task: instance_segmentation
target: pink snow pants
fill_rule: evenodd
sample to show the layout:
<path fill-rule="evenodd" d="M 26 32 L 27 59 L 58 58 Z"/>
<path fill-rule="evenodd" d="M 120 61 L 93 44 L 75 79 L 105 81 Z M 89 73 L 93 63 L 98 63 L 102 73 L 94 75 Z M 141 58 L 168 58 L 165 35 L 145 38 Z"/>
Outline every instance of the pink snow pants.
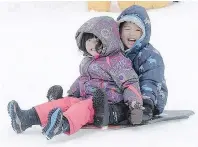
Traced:
<path fill-rule="evenodd" d="M 66 133 L 69 135 L 72 134 L 76 132 L 83 126 L 86 124 L 91 123 L 93 123 L 94 112 L 92 98 L 86 99 L 87 100 L 82 100 L 78 98 L 70 97 L 64 97 L 64 98 L 56 100 L 55 100 L 38 105 L 34 107 L 40 119 L 41 125 L 44 126 L 47 124 L 48 118 L 48 113 L 54 108 L 59 108 L 63 111 L 63 115 L 68 119 L 70 126 L 70 132 Z"/>

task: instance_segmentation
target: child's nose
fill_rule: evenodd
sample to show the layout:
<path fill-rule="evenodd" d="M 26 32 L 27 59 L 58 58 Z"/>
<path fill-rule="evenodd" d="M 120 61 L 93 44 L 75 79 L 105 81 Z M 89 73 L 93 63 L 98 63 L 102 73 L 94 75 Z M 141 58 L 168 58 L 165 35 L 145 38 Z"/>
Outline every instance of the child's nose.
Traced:
<path fill-rule="evenodd" d="M 131 30 L 129 34 L 130 34 L 131 38 L 132 37 L 135 35 L 135 31 L 133 30 Z"/>
<path fill-rule="evenodd" d="M 91 45 L 88 45 L 89 50 L 94 50 L 95 49 L 94 45 L 90 44 Z"/>
<path fill-rule="evenodd" d="M 91 43 L 90 46 L 90 48 L 94 49 L 96 45 L 94 44 L 96 43 Z"/>

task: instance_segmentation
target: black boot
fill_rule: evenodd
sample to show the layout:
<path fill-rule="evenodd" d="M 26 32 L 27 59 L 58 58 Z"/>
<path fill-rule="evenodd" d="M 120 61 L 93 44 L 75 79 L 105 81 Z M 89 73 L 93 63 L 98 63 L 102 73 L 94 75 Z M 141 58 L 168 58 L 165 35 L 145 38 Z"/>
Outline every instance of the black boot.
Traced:
<path fill-rule="evenodd" d="M 32 125 L 41 125 L 40 120 L 37 114 L 35 109 L 33 108 L 32 108 L 28 110 L 21 110 L 17 102 L 13 100 L 12 101 L 8 103 L 8 108 L 7 106 L 9 116 L 11 117 L 11 122 L 13 130 L 17 133 L 21 133 L 27 129 L 28 128 L 32 127 Z"/>
<path fill-rule="evenodd" d="M 54 109 L 53 109 L 49 112 L 48 117 L 48 121 L 47 125 L 43 128 L 42 132 L 46 137 L 48 140 L 53 138 L 53 137 L 62 133 L 67 132 L 70 130 L 69 122 L 68 121 L 63 115 L 63 113 L 61 109 L 60 108 L 56 108 Z"/>
<path fill-rule="evenodd" d="M 100 127 L 107 126 L 109 123 L 109 111 L 108 100 L 105 94 L 102 90 L 98 89 L 93 93 L 93 106 L 95 111 L 94 120 L 94 124 L 95 126 Z"/>
<path fill-rule="evenodd" d="M 50 87 L 47 93 L 48 102 L 49 101 L 59 99 L 63 97 L 63 88 L 59 85 L 55 85 L 51 87 Z"/>
<path fill-rule="evenodd" d="M 109 124 L 114 125 L 119 125 L 121 122 L 126 121 L 126 123 L 128 122 L 127 119 L 127 114 L 129 109 L 127 105 L 123 102 L 119 102 L 121 103 L 111 104 L 109 104 L 109 109 L 110 115 L 109 120 Z"/>

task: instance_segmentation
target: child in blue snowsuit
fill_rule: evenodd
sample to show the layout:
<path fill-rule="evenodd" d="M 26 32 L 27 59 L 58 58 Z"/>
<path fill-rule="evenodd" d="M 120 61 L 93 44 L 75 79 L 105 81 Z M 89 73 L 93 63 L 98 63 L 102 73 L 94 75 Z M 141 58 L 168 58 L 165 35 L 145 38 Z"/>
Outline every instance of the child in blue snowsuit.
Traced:
<path fill-rule="evenodd" d="M 151 34 L 151 23 L 147 11 L 142 6 L 133 5 L 122 12 L 117 19 L 120 31 L 120 36 L 123 43 L 125 47 L 125 56 L 131 60 L 134 70 L 138 74 L 141 93 L 143 97 L 143 105 L 145 109 L 143 111 L 143 122 L 150 120 L 154 115 L 158 115 L 162 113 L 165 107 L 167 101 L 168 91 L 166 84 L 164 73 L 165 68 L 164 64 L 163 59 L 158 50 L 157 50 L 149 43 Z M 110 104 L 109 108 L 110 114 L 110 124 L 119 124 L 121 121 L 129 119 L 127 117 L 128 110 L 124 103 L 118 104 Z M 62 87 L 56 85 L 50 88 L 47 95 L 48 99 L 54 99 L 62 97 Z"/>
<path fill-rule="evenodd" d="M 167 100 L 168 92 L 165 79 L 164 72 L 165 68 L 164 64 L 163 59 L 158 50 L 157 50 L 149 43 L 151 34 L 151 23 L 147 11 L 142 6 L 133 5 L 122 12 L 117 19 L 119 26 L 121 39 L 125 47 L 125 56 L 129 58 L 132 62 L 133 67 L 138 75 L 140 84 L 141 92 L 143 99 L 144 106 L 145 108 L 144 113 L 147 113 L 148 119 L 152 118 L 153 115 L 157 115 L 162 113 L 165 107 Z"/>

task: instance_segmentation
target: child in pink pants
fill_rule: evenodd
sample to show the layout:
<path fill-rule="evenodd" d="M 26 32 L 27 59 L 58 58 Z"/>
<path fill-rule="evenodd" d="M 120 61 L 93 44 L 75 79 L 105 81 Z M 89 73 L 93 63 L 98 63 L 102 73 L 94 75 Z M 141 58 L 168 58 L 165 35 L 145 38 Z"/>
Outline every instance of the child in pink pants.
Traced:
<path fill-rule="evenodd" d="M 50 139 L 61 133 L 72 134 L 78 131 L 83 126 L 87 124 L 92 123 L 96 126 L 100 127 L 108 125 L 109 121 L 109 109 L 108 104 L 114 104 L 123 101 L 129 108 L 128 119 L 131 124 L 140 124 L 142 121 L 143 110 L 142 101 L 142 97 L 140 93 L 139 80 L 137 75 L 132 67 L 130 60 L 125 57 L 122 52 L 123 46 L 120 39 L 117 23 L 110 17 L 105 16 L 101 17 L 95 17 L 89 20 L 80 27 L 76 34 L 76 41 L 79 48 L 84 54 L 85 56 L 80 65 L 80 75 L 72 85 L 68 92 L 69 96 L 38 105 L 28 110 L 21 110 L 17 102 L 13 100 L 8 105 L 8 112 L 11 118 L 12 126 L 15 132 L 21 133 L 33 125 L 40 125 L 44 127 L 42 131 L 46 138 Z M 75 97 L 77 94 L 79 98 Z"/>

